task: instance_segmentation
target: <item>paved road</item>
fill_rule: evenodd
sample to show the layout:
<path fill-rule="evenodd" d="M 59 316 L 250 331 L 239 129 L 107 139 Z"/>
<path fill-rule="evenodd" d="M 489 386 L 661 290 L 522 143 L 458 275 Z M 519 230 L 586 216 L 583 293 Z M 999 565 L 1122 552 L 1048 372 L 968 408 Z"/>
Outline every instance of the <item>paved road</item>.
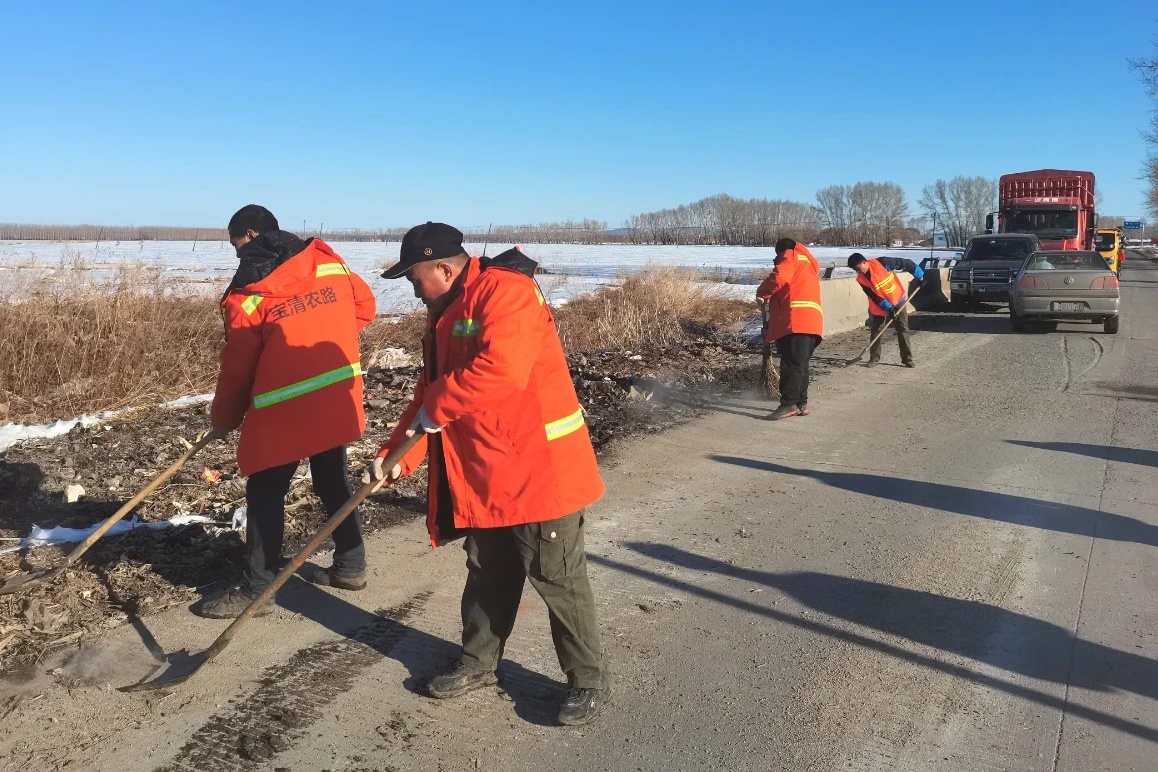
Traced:
<path fill-rule="evenodd" d="M 207 643 L 221 626 L 178 612 L 149 621 L 150 630 L 121 628 L 50 676 L 19 686 L 29 696 L 5 719 L 0 754 L 8 768 L 134 770 L 459 770 L 1152 770 L 1158 767 L 1158 483 L 1158 265 L 1135 255 L 1123 272 L 1124 317 L 1118 336 L 1090 326 L 1064 326 L 1055 333 L 1012 335 L 1004 314 L 949 317 L 915 338 L 919 369 L 846 367 L 818 385 L 812 417 L 771 424 L 755 420 L 767 406 L 742 402 L 699 422 L 623 447 L 604 469 L 610 492 L 590 515 L 589 552 L 618 692 L 603 722 L 582 731 L 550 726 L 560 688 L 542 605 L 529 591 L 503 670 L 503 687 L 443 703 L 420 697 L 415 688 L 454 657 L 463 556 L 457 548 L 429 551 L 418 523 L 391 531 L 372 543 L 373 589 L 353 596 L 297 586 L 284 601 L 289 611 L 262 620 L 195 681 L 166 694 L 128 695 L 106 691 L 147 671 L 142 634 L 167 649 Z"/>

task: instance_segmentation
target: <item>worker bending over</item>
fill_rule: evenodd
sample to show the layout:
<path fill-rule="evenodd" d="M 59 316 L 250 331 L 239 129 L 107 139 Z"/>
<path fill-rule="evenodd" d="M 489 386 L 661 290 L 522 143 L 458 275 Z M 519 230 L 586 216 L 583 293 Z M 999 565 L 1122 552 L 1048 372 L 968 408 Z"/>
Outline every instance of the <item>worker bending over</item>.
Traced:
<path fill-rule="evenodd" d="M 885 257 L 870 259 L 859 253 L 854 253 L 848 259 L 848 267 L 857 271 L 856 279 L 868 298 L 868 307 L 870 314 L 870 358 L 865 366 L 873 367 L 880 363 L 882 341 L 878 334 L 886 319 L 893 318 L 896 331 L 903 365 L 910 368 L 916 367 L 911 347 L 907 305 L 908 299 L 905 287 L 896 272 L 909 272 L 914 278 L 911 285 L 914 289 L 923 283 L 924 273 L 921 267 L 909 259 Z"/>

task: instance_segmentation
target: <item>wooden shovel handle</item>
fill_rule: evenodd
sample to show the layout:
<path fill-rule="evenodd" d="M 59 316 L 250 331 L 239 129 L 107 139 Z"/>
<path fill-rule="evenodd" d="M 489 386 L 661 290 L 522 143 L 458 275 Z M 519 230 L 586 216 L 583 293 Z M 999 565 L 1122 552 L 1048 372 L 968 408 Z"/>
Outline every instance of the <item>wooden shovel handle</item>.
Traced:
<path fill-rule="evenodd" d="M 270 585 L 242 611 L 205 652 L 207 659 L 212 658 L 227 646 L 236 632 L 258 612 L 319 548 L 322 544 L 359 504 L 379 487 L 381 481 L 372 481 L 362 485 L 346 503 L 328 519 L 317 533 L 278 574 Z M 425 435 L 420 429 L 405 440 L 384 458 L 383 467 L 388 473 Z"/>
<path fill-rule="evenodd" d="M 207 433 L 193 443 L 190 448 L 112 515 L 103 522 L 98 529 L 77 545 L 57 570 L 62 570 L 72 564 L 77 560 L 115 525 L 152 493 L 178 471 L 211 441 Z"/>

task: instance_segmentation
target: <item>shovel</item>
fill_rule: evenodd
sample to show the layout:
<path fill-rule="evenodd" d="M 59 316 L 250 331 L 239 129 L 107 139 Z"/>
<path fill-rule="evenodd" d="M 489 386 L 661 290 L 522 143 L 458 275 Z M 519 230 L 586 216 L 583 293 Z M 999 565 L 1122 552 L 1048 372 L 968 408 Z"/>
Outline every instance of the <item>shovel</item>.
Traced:
<path fill-rule="evenodd" d="M 38 570 L 9 578 L 0 588 L 0 596 L 11 594 L 51 581 L 63 573 L 116 524 L 162 484 L 175 474 L 186 463 L 212 440 L 207 434 L 201 437 L 180 457 L 135 496 L 109 517 L 91 534 L 74 548 L 61 564 L 55 568 Z"/>
<path fill-rule="evenodd" d="M 193 654 L 187 649 L 166 656 L 165 661 L 150 675 L 136 684 L 118 688 L 123 692 L 149 691 L 170 687 L 187 681 L 208 662 L 227 647 L 238 630 L 253 617 L 300 568 L 358 505 L 381 485 L 382 481 L 372 481 L 365 484 L 336 512 L 330 517 L 315 536 L 282 569 L 272 583 L 242 611 L 206 650 Z M 389 453 L 383 461 L 383 468 L 390 471 L 425 435 L 424 431 L 418 431 Z"/>
<path fill-rule="evenodd" d="M 892 323 L 896 314 L 898 314 L 911 303 L 912 299 L 918 294 L 924 285 L 918 287 L 911 294 L 904 304 L 897 310 L 895 314 L 888 319 L 877 335 L 872 338 L 867 346 L 855 357 L 845 361 L 845 365 L 851 365 L 859 361 L 884 334 Z"/>

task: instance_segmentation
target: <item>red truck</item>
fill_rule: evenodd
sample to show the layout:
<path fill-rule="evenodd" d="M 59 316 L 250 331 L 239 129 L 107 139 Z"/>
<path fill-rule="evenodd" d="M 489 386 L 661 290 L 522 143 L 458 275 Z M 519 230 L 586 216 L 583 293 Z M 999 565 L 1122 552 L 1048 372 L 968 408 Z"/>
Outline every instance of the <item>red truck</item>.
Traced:
<path fill-rule="evenodd" d="M 1048 169 L 1002 175 L 999 181 L 998 233 L 1023 233 L 1037 236 L 1042 250 L 1093 250 L 1097 224 L 1095 209 L 1094 174 L 1090 172 Z M 986 216 L 986 234 L 993 234 L 993 214 Z"/>

